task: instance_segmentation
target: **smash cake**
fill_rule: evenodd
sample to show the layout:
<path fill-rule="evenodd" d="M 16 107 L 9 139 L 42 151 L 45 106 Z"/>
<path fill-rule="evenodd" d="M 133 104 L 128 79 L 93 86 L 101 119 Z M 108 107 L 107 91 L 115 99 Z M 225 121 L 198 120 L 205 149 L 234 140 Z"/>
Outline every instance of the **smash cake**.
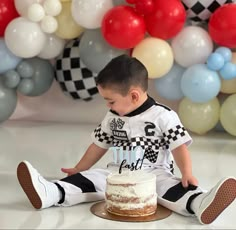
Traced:
<path fill-rule="evenodd" d="M 109 213 L 121 216 L 134 217 L 139 217 L 152 215 L 156 212 L 157 206 L 156 180 L 156 176 L 154 174 L 145 172 L 141 170 L 135 171 L 125 171 L 121 173 L 111 173 L 107 178 L 106 192 L 105 195 L 106 209 Z"/>

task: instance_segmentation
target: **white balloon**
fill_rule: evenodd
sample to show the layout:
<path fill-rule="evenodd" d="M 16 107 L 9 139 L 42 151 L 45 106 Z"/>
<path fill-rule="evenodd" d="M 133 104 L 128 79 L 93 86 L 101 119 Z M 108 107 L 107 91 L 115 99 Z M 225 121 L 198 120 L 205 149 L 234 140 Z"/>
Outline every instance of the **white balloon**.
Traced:
<path fill-rule="evenodd" d="M 53 33 L 57 30 L 58 26 L 58 23 L 56 19 L 52 16 L 45 16 L 40 23 L 42 31 L 46 33 Z"/>
<path fill-rule="evenodd" d="M 45 15 L 45 13 L 44 9 L 41 4 L 35 3 L 33 3 L 30 7 L 29 5 L 28 12 L 28 19 L 34 22 L 38 22 L 42 20 Z"/>
<path fill-rule="evenodd" d="M 23 17 L 19 17 L 17 18 L 12 20 L 7 26 L 5 32 L 5 41 L 8 48 L 11 52 L 17 56 L 24 58 L 28 58 L 33 57 L 39 54 L 44 46 L 46 41 L 46 37 L 42 30 L 41 29 L 38 23 L 32 22 Z"/>
<path fill-rule="evenodd" d="M 62 9 L 62 5 L 60 1 L 58 0 L 45 0 L 43 4 L 43 8 L 45 9 L 46 14 L 51 16 L 55 16 L 59 15 Z"/>
<path fill-rule="evenodd" d="M 209 55 L 212 53 L 213 49 L 213 42 L 210 36 L 207 31 L 206 32 L 203 28 L 196 26 L 186 26 L 172 39 L 171 44 L 174 55 L 174 58 L 176 62 L 180 65 L 184 67 L 188 67 L 197 64 L 205 63 Z"/>
<path fill-rule="evenodd" d="M 45 45 L 40 53 L 39 53 L 38 57 L 42 58 L 43 59 L 52 59 L 58 56 L 63 51 L 65 44 L 65 40 L 53 34 L 47 34 L 46 37 L 47 39 Z"/>
<path fill-rule="evenodd" d="M 37 3 L 41 4 L 44 0 L 14 0 L 14 2 L 17 12 L 22 16 L 27 17 L 28 11 L 29 5 L 30 7 L 33 3 Z"/>
<path fill-rule="evenodd" d="M 85 28 L 90 29 L 100 28 L 101 26 L 102 20 L 106 12 L 110 10 L 110 9 L 114 7 L 113 2 L 112 0 L 72 0 L 71 9 L 72 12 L 72 16 L 76 23 Z"/>

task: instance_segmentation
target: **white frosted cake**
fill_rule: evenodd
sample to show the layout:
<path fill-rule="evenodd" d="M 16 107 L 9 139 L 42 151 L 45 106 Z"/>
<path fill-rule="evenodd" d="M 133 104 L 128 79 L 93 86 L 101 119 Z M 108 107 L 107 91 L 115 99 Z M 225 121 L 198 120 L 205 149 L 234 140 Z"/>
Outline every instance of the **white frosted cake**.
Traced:
<path fill-rule="evenodd" d="M 128 171 L 120 173 L 111 174 L 107 177 L 106 196 L 106 208 L 108 212 L 117 215 L 134 217 L 145 216 L 151 215 L 155 213 L 157 208 L 156 180 L 156 175 L 139 170 L 137 171 Z"/>

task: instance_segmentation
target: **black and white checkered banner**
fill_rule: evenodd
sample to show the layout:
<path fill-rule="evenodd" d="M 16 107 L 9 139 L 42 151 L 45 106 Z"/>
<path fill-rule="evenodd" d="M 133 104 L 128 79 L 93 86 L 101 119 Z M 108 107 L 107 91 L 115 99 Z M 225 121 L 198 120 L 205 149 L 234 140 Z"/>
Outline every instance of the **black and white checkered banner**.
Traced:
<path fill-rule="evenodd" d="M 81 60 L 79 53 L 79 39 L 69 41 L 66 45 L 62 53 L 56 60 L 56 79 L 60 85 L 61 89 L 63 90 L 65 94 L 75 99 L 81 99 L 85 101 L 88 101 L 92 99 L 93 95 L 97 94 L 98 92 L 95 81 L 96 73 L 94 73 L 87 68 Z"/>
<path fill-rule="evenodd" d="M 185 8 L 187 14 L 187 18 L 191 20 L 196 22 L 200 22 L 202 21 L 207 22 L 214 11 L 221 6 L 228 3 L 232 3 L 234 1 L 232 0 L 198 0 L 200 1 L 194 0 L 182 0 L 182 2 Z"/>

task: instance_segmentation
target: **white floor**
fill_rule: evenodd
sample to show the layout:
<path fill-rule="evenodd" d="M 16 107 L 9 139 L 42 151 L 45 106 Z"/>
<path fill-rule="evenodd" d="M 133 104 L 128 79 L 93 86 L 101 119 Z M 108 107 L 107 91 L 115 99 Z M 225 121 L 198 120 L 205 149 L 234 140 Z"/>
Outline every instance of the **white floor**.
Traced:
<path fill-rule="evenodd" d="M 19 162 L 25 159 L 29 161 L 46 177 L 50 179 L 61 178 L 65 176 L 60 170 L 61 167 L 70 167 L 75 165 L 90 142 L 90 133 L 96 125 L 86 125 L 54 123 L 26 122 L 8 121 L 0 125 L 0 182 L 1 186 L 0 193 L 0 229 L 236 229 L 236 200 L 212 225 L 201 225 L 195 218 L 185 217 L 173 213 L 167 219 L 152 222 L 140 223 L 116 222 L 103 219 L 93 215 L 90 211 L 91 203 L 78 205 L 66 208 L 59 207 L 55 207 L 39 211 L 34 210 L 30 204 L 18 183 L 16 176 L 16 168 Z M 193 135 L 194 143 L 189 147 L 192 154 L 194 172 L 200 183 L 203 188 L 209 189 L 222 177 L 231 175 L 236 176 L 236 138 L 224 133 L 210 133 L 204 136 Z M 111 156 L 106 155 L 95 167 L 104 166 Z"/>

